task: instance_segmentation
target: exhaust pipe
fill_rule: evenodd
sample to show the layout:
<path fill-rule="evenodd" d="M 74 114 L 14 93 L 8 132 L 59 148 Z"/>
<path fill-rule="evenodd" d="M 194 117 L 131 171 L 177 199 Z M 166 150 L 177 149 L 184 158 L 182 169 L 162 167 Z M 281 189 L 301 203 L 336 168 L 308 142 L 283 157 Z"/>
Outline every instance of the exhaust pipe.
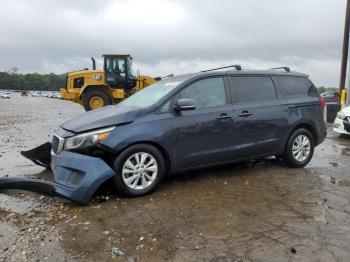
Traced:
<path fill-rule="evenodd" d="M 95 70 L 96 70 L 96 62 L 94 58 L 92 57 L 91 56 L 92 64 L 92 69 Z"/>

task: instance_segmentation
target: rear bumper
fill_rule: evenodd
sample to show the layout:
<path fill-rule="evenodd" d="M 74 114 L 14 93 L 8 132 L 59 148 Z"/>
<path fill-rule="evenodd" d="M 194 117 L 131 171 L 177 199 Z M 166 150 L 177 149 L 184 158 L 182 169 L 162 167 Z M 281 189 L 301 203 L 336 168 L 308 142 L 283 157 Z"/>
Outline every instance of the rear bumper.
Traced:
<path fill-rule="evenodd" d="M 317 140 L 316 139 L 315 144 L 316 146 L 321 144 L 326 138 L 327 134 L 327 126 L 325 122 L 324 124 L 323 124 L 317 129 L 316 130 L 317 134 L 316 132 Z"/>
<path fill-rule="evenodd" d="M 54 176 L 54 181 L 47 181 L 39 179 L 24 177 L 10 177 L 0 178 L 0 189 L 19 189 L 52 195 L 56 195 L 81 204 L 88 204 L 90 200 L 98 188 L 106 181 L 115 175 L 114 171 L 105 163 L 102 159 L 66 151 L 62 151 L 60 154 L 51 156 L 51 166 Z"/>

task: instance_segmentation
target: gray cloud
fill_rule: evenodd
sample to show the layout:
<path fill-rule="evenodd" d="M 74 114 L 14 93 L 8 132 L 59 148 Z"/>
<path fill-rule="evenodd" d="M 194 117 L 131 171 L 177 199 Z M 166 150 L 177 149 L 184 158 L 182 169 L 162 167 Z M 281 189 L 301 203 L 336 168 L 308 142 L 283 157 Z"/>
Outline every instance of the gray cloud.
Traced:
<path fill-rule="evenodd" d="M 90 0 L 72 1 L 64 0 L 38 1 L 14 0 L 3 2 L 0 11 L 0 71 L 17 65 L 21 72 L 54 72 L 58 73 L 75 70 L 90 66 L 89 56 L 99 57 L 104 53 L 131 53 L 135 61 L 135 69 L 148 74 L 163 75 L 172 72 L 176 74 L 204 69 L 209 67 L 225 65 L 240 62 L 244 68 L 262 68 L 278 65 L 290 65 L 296 70 L 309 73 L 317 85 L 336 86 L 338 82 L 345 7 L 345 0 L 310 0 L 306 1 L 268 0 L 223 0 L 219 1 L 203 0 L 172 1 L 168 0 L 120 0 L 116 1 L 108 0 L 96 1 Z"/>

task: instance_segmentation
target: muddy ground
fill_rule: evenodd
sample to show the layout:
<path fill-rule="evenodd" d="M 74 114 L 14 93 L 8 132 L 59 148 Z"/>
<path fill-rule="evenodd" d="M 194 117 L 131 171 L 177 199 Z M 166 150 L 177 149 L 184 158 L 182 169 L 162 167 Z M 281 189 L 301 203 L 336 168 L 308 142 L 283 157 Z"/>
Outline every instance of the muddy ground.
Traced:
<path fill-rule="evenodd" d="M 88 206 L 84 207 L 57 199 L 19 192 L 0 193 L 0 261 L 281 261 L 350 261 L 350 138 L 339 136 L 330 131 L 326 141 L 317 148 L 312 162 L 305 169 L 290 169 L 273 159 L 239 164 L 213 169 L 177 175 L 169 179 L 152 195 L 130 199 L 104 192 Z M 50 140 L 53 129 L 62 122 L 84 112 L 80 106 L 66 101 L 37 97 L 22 97 L 12 93 L 10 100 L 0 100 L 0 176 L 11 175 L 31 175 L 49 178 L 52 173 L 33 164 L 19 155 L 20 150 L 27 149 Z"/>

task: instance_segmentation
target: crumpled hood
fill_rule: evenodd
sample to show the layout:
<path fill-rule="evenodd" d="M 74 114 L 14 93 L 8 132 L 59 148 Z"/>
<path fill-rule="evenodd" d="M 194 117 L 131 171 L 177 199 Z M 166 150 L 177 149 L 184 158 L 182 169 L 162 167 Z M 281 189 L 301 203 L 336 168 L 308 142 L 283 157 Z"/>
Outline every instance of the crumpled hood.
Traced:
<path fill-rule="evenodd" d="M 79 133 L 87 131 L 111 126 L 125 123 L 132 122 L 135 118 L 140 109 L 135 107 L 116 105 L 118 106 L 108 106 L 95 110 L 87 112 L 64 123 L 61 126 L 63 129 L 77 133 Z"/>

